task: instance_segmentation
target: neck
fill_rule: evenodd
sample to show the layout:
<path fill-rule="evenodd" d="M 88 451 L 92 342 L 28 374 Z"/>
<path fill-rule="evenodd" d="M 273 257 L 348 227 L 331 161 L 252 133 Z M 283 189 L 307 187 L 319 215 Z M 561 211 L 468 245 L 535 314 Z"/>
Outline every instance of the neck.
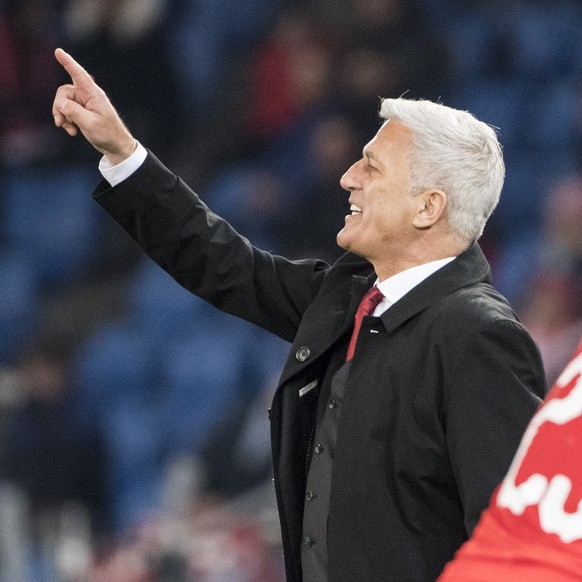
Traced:
<path fill-rule="evenodd" d="M 377 260 L 369 259 L 373 266 L 378 278 L 382 281 L 401 272 L 414 267 L 441 259 L 458 256 L 470 245 L 447 239 L 440 244 L 428 244 L 425 242 L 420 245 L 412 245 L 405 249 L 393 253 L 389 256 L 381 257 Z"/>

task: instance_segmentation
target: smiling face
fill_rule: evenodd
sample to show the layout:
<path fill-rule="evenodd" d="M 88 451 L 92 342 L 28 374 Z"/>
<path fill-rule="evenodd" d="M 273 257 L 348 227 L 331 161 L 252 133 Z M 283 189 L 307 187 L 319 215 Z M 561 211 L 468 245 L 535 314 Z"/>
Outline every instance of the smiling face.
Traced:
<path fill-rule="evenodd" d="M 352 165 L 340 180 L 341 187 L 350 192 L 349 199 L 351 214 L 345 217 L 345 227 L 337 234 L 337 242 L 341 247 L 367 259 L 375 266 L 378 274 L 378 265 L 392 262 L 399 259 L 418 232 L 412 223 L 417 212 L 420 200 L 411 194 L 410 162 L 410 149 L 412 145 L 412 137 L 410 129 L 397 120 L 390 120 L 384 123 L 376 135 L 364 148 L 362 159 Z"/>

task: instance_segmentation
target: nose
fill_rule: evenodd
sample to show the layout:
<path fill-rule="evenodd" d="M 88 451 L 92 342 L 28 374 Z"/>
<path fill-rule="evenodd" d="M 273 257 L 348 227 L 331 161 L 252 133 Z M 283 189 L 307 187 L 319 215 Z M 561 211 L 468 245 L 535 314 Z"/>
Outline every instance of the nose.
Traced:
<path fill-rule="evenodd" d="M 352 165 L 343 175 L 340 180 L 340 186 L 347 191 L 351 191 L 357 189 L 359 184 L 358 177 L 358 167 L 362 160 L 360 160 Z"/>

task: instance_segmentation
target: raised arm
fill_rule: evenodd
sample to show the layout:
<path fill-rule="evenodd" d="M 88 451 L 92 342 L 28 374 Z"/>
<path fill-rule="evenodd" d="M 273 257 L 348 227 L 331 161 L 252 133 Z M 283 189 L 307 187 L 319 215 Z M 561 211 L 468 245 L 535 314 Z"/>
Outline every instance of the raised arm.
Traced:
<path fill-rule="evenodd" d="M 74 136 L 80 131 L 91 145 L 108 158 L 109 162 L 113 165 L 120 163 L 130 156 L 138 144 L 123 122 L 104 91 L 97 85 L 89 73 L 67 53 L 58 47 L 55 52 L 55 57 L 71 77 L 71 83 L 60 86 L 57 90 L 53 105 L 52 113 L 57 127 L 62 127 L 69 135 Z"/>

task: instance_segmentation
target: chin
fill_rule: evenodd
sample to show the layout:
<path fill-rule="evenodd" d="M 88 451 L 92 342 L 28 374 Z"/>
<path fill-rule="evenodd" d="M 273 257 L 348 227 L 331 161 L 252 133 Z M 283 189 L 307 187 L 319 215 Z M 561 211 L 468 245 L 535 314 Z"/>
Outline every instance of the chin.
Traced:
<path fill-rule="evenodd" d="M 345 235 L 343 228 L 338 234 L 336 237 L 336 241 L 339 247 L 347 251 L 350 251 L 350 246 L 349 240 Z"/>

